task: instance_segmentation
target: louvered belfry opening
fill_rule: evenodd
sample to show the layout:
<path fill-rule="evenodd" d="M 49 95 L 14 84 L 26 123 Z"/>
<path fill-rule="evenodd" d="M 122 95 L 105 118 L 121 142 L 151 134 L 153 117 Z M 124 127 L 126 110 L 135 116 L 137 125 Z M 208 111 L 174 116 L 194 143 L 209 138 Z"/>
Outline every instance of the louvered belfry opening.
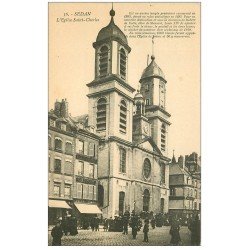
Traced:
<path fill-rule="evenodd" d="M 162 124 L 161 131 L 161 150 L 164 151 L 165 151 L 166 145 L 166 128 L 165 124 Z"/>
<path fill-rule="evenodd" d="M 97 107 L 97 131 L 107 130 L 106 129 L 106 105 L 107 107 L 106 99 L 104 98 L 102 98 L 98 100 Z"/>
<path fill-rule="evenodd" d="M 120 132 L 125 133 L 126 133 L 127 117 L 127 106 L 125 101 L 123 99 L 120 104 L 120 124 L 119 126 Z"/>
<path fill-rule="evenodd" d="M 101 47 L 99 55 L 99 73 L 100 77 L 103 77 L 107 75 L 108 73 L 108 47 L 104 45 L 104 46 Z"/>
<path fill-rule="evenodd" d="M 120 74 L 121 76 L 125 81 L 126 77 L 126 54 L 124 49 L 122 48 L 120 51 Z"/>

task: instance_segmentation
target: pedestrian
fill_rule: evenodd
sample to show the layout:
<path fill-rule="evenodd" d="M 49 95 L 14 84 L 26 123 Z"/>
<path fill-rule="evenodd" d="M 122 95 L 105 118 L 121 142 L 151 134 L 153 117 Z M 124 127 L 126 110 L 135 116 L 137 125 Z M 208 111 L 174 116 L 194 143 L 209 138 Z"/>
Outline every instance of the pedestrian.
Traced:
<path fill-rule="evenodd" d="M 77 227 L 77 219 L 75 217 L 71 217 L 70 220 L 70 235 L 74 236 L 78 234 Z"/>
<path fill-rule="evenodd" d="M 57 221 L 56 225 L 53 228 L 51 232 L 51 235 L 53 239 L 52 242 L 52 246 L 61 246 L 61 239 L 63 235 L 61 224 L 61 221 Z"/>
<path fill-rule="evenodd" d="M 138 228 L 138 220 L 136 216 L 132 216 L 131 220 L 131 224 L 132 232 L 133 239 L 136 239 Z"/>
<path fill-rule="evenodd" d="M 200 244 L 200 220 L 198 214 L 197 214 L 194 219 L 191 220 L 188 227 L 191 232 L 191 245 L 194 246 L 199 246 Z"/>
<path fill-rule="evenodd" d="M 151 220 L 151 225 L 153 229 L 155 229 L 156 221 L 155 222 L 155 217 L 153 216 Z"/>
<path fill-rule="evenodd" d="M 122 220 L 123 228 L 123 234 L 126 234 L 127 236 L 128 232 L 128 227 L 129 221 L 127 220 L 129 220 L 127 216 L 123 216 Z"/>
<path fill-rule="evenodd" d="M 179 233 L 180 227 L 180 223 L 177 217 L 176 215 L 176 217 L 172 219 L 170 231 L 171 239 L 170 244 L 173 245 L 179 245 L 181 242 L 180 234 Z"/>
<path fill-rule="evenodd" d="M 146 218 L 143 230 L 144 236 L 144 240 L 142 241 L 147 242 L 148 242 L 148 238 L 149 226 L 149 220 L 147 219 Z"/>
<path fill-rule="evenodd" d="M 95 217 L 91 217 L 90 221 L 90 225 L 93 232 L 95 228 Z"/>
<path fill-rule="evenodd" d="M 108 231 L 108 227 L 109 223 L 108 224 L 108 219 L 105 218 L 104 221 L 104 230 L 105 232 Z"/>
<path fill-rule="evenodd" d="M 95 220 L 95 231 L 99 231 L 99 219 L 96 215 Z"/>

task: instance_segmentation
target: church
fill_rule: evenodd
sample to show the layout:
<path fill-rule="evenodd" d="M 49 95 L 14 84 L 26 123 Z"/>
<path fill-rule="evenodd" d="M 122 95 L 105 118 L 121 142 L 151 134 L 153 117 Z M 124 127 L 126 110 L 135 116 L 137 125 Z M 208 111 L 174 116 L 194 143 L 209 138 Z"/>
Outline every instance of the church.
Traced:
<path fill-rule="evenodd" d="M 169 173 L 168 142 L 168 132 L 170 115 L 166 109 L 166 89 L 167 81 L 163 72 L 156 62 L 155 56 L 151 55 L 151 61 L 138 78 L 141 87 L 136 91 L 128 82 L 128 58 L 131 50 L 126 36 L 115 23 L 115 12 L 112 7 L 110 13 L 111 19 L 108 25 L 100 30 L 93 45 L 95 52 L 95 79 L 87 85 L 89 89 L 88 98 L 88 126 L 94 127 L 97 135 L 101 138 L 98 153 L 98 204 L 105 218 L 121 215 L 126 211 L 138 213 L 145 211 L 157 213 L 161 212 L 168 213 L 169 201 Z"/>

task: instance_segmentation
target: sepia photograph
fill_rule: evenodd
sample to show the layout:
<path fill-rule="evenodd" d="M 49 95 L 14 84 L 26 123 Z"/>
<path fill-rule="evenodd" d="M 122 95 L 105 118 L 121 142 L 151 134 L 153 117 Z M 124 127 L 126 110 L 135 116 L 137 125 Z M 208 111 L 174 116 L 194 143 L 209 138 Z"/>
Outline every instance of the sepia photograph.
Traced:
<path fill-rule="evenodd" d="M 201 29 L 200 25 L 201 3 L 197 2 L 178 3 L 172 2 L 95 3 L 91 2 L 74 3 L 66 2 L 62 3 L 50 2 L 48 8 L 48 93 L 49 100 L 48 121 L 48 245 L 59 246 L 201 246 L 201 194 L 200 105 L 201 65 L 200 39 Z"/>

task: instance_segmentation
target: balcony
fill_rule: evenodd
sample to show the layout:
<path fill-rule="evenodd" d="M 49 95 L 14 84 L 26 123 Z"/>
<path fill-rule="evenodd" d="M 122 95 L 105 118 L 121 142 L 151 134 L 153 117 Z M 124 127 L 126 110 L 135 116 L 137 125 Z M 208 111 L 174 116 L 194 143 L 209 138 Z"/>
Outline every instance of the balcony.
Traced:
<path fill-rule="evenodd" d="M 97 164 L 97 159 L 93 156 L 84 155 L 83 151 L 81 150 L 77 153 L 76 154 L 76 159 L 85 161 L 95 164 Z"/>

